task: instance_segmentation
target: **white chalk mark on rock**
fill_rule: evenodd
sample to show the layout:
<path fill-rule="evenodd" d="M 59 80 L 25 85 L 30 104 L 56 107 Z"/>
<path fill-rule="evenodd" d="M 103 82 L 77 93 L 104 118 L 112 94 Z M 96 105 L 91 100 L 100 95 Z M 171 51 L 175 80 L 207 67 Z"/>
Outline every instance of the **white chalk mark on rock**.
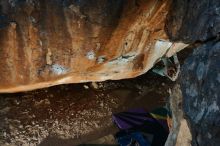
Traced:
<path fill-rule="evenodd" d="M 94 51 L 90 50 L 92 51 L 89 51 L 86 55 L 86 57 L 90 60 L 94 60 L 95 59 L 95 55 Z"/>
<path fill-rule="evenodd" d="M 53 72 L 54 73 L 58 75 L 64 74 L 68 72 L 68 71 L 69 70 L 64 67 L 60 65 L 56 64 L 55 64 L 53 65 L 52 65 L 51 69 Z"/>

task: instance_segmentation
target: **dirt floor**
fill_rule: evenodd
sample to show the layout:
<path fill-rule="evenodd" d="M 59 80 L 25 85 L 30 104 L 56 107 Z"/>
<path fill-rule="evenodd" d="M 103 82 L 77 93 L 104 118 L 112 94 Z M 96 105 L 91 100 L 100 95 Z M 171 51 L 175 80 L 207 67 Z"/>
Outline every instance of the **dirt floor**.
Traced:
<path fill-rule="evenodd" d="M 117 127 L 113 125 L 111 118 L 112 114 L 113 113 L 126 110 L 126 109 L 140 107 L 150 110 L 165 105 L 165 100 L 168 95 L 167 89 L 172 85 L 172 82 L 165 78 L 156 75 L 152 73 L 149 73 L 134 79 L 115 81 L 108 81 L 100 83 L 75 84 L 58 86 L 29 92 L 12 94 L 2 94 L 0 100 L 0 126 L 1 134 L 0 132 L 1 145 L 6 144 L 23 145 L 21 144 L 31 145 L 29 144 L 38 145 L 36 144 L 45 145 L 53 144 L 61 145 L 58 143 L 64 143 L 67 145 L 75 145 L 89 141 L 113 133 L 117 131 Z"/>
<path fill-rule="evenodd" d="M 112 122 L 111 118 L 112 114 L 131 108 L 144 108 L 147 110 L 151 110 L 165 105 L 167 97 L 169 96 L 168 91 L 175 83 L 166 78 L 155 74 L 151 72 L 151 71 L 137 78 L 115 81 L 109 81 L 98 83 L 72 84 L 66 85 L 61 85 L 43 89 L 27 92 L 12 94 L 0 94 L 0 146 L 9 145 L 24 146 L 28 145 L 49 146 L 71 146 L 90 142 L 104 136 L 113 134 L 119 130 L 117 128 Z"/>

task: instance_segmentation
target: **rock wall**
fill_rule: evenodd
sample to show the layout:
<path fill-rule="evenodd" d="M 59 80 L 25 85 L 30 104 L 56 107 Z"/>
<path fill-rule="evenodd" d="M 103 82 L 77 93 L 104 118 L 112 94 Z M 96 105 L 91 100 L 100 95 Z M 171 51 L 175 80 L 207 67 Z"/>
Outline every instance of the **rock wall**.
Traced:
<path fill-rule="evenodd" d="M 192 143 L 193 146 L 218 146 L 220 143 L 220 82 L 220 44 L 219 40 L 215 40 L 201 46 L 196 49 L 193 53 L 186 61 L 182 68 L 181 83 L 181 87 L 183 95 L 183 107 L 184 113 L 189 124 L 191 131 L 193 140 Z"/>
<path fill-rule="evenodd" d="M 119 79 L 135 77 L 148 71 L 166 52 L 170 45 L 165 49 L 155 50 L 155 42 L 159 39 L 167 40 L 167 36 L 164 30 L 165 20 L 170 4 L 170 0 L 161 0 L 163 1 L 151 0 L 147 1 L 143 0 L 51 0 L 1 0 L 0 5 L 0 92 L 13 92 L 24 91 L 51 86 L 59 84 L 74 83 L 94 81 L 101 81 L 111 79 Z"/>
<path fill-rule="evenodd" d="M 192 136 L 189 127 L 185 118 L 184 117 L 182 105 L 183 101 L 183 98 L 179 83 L 178 85 L 177 83 L 170 92 L 169 102 L 169 106 L 172 112 L 172 127 L 171 127 L 169 135 L 165 144 L 165 146 L 191 146 Z"/>
<path fill-rule="evenodd" d="M 194 51 L 186 60 L 181 70 L 181 78 L 179 82 L 183 94 L 176 95 L 176 86 L 173 91 L 174 96 L 174 100 L 176 103 L 181 96 L 182 100 L 183 105 L 172 107 L 174 114 L 174 126 L 167 142 L 168 146 L 177 145 L 208 146 L 218 146 L 220 143 L 220 89 L 220 47 L 219 35 L 220 29 L 220 0 L 196 0 L 192 1 L 184 0 L 173 0 L 166 20 L 166 24 L 165 28 L 170 40 L 188 43 L 192 43 L 199 42 L 199 45 Z M 178 143 L 178 140 L 183 140 L 187 137 L 185 136 L 178 138 L 176 134 L 186 133 L 186 129 L 178 128 L 185 124 L 183 124 L 180 119 L 183 119 L 186 118 L 189 128 L 192 135 L 192 141 L 189 140 L 189 144 L 183 143 Z M 180 114 L 175 114 L 177 110 L 180 110 Z M 183 117 L 181 117 L 181 113 L 183 113 Z"/>
<path fill-rule="evenodd" d="M 166 31 L 169 37 L 172 41 L 179 41 L 188 43 L 192 43 L 196 41 L 206 41 L 215 37 L 219 34 L 220 30 L 220 1 L 218 0 L 195 0 L 191 1 L 187 0 L 173 0 L 172 3 L 167 20 L 166 21 Z"/>

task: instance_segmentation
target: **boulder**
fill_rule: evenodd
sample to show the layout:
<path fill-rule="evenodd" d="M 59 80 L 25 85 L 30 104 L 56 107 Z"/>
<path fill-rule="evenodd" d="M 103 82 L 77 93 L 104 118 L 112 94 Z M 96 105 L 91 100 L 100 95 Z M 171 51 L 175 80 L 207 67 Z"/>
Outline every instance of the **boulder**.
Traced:
<path fill-rule="evenodd" d="M 151 69 L 155 63 L 159 61 L 173 45 L 169 40 L 164 30 L 165 21 L 170 5 L 170 0 L 164 0 L 161 1 L 153 0 L 146 1 L 142 0 L 53 0 L 1 0 L 0 5 L 0 92 L 11 92 L 26 91 L 61 84 L 75 83 L 95 81 L 115 80 L 135 77 L 144 73 Z M 168 56 L 170 56 L 178 50 L 183 49 L 174 47 Z M 186 46 L 181 44 L 179 46 Z"/>

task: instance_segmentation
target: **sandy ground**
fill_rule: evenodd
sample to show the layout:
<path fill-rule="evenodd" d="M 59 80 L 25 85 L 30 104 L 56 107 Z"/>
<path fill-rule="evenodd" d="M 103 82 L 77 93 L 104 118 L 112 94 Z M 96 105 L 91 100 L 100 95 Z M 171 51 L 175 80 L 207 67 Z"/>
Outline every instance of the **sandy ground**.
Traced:
<path fill-rule="evenodd" d="M 156 75 L 152 73 L 149 73 L 134 79 L 115 81 L 108 81 L 100 83 L 74 84 L 66 85 L 62 85 L 44 89 L 29 92 L 12 94 L 0 94 L 0 145 L 23 145 L 34 145 L 45 146 L 54 145 L 70 146 L 88 142 L 109 134 L 114 134 L 118 129 L 112 122 L 111 117 L 113 113 L 126 110 L 126 109 L 140 107 L 149 110 L 165 105 L 165 101 L 168 96 L 167 90 L 173 83 L 167 79 Z"/>

